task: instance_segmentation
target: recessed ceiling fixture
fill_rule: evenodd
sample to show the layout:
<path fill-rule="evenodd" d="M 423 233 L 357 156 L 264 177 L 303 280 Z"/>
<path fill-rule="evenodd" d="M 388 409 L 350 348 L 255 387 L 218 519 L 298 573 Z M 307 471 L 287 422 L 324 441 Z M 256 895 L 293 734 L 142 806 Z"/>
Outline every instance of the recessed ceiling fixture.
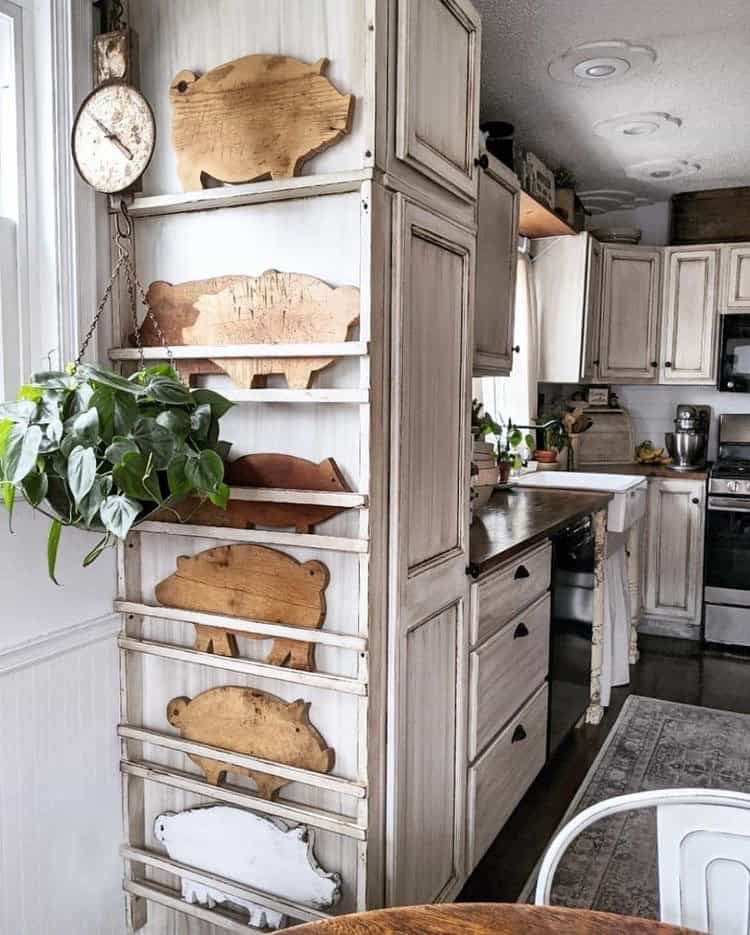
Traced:
<path fill-rule="evenodd" d="M 611 189 L 598 189 L 577 192 L 588 213 L 596 215 L 610 211 L 630 209 L 652 203 L 650 199 L 637 195 L 631 191 Z"/>
<path fill-rule="evenodd" d="M 594 125 L 594 131 L 597 135 L 608 138 L 617 137 L 634 138 L 652 135 L 658 133 L 662 135 L 676 131 L 682 126 L 682 120 L 662 111 L 625 114 L 599 122 Z"/>
<path fill-rule="evenodd" d="M 626 170 L 626 175 L 631 178 L 635 178 L 655 182 L 666 181 L 678 178 L 683 178 L 697 173 L 701 168 L 700 164 L 690 161 L 674 159 L 662 159 L 643 162 L 629 166 Z"/>
<path fill-rule="evenodd" d="M 606 83 L 639 73 L 656 61 L 656 52 L 649 47 L 632 44 L 626 41 L 613 39 L 586 43 L 571 48 L 548 64 L 548 72 L 554 80 L 585 86 L 600 83 Z"/>

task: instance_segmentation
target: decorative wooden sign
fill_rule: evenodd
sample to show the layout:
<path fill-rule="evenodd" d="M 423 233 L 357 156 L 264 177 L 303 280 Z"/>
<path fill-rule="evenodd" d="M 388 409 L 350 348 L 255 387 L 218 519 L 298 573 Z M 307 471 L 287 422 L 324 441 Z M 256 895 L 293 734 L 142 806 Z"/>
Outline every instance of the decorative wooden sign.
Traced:
<path fill-rule="evenodd" d="M 258 276 L 228 276 L 173 285 L 162 281 L 151 283 L 146 300 L 169 345 L 210 345 L 340 343 L 346 341 L 349 329 L 359 318 L 359 289 L 350 286 L 332 287 L 313 276 L 269 270 Z M 333 358 L 221 358 L 201 360 L 177 360 L 176 365 L 185 379 L 204 373 L 227 373 L 238 387 L 251 388 L 256 381 L 264 382 L 269 374 L 284 374 L 291 388 L 308 388 L 313 373 L 333 363 Z M 148 317 L 141 328 L 143 346 L 160 346 L 163 341 Z"/>
<path fill-rule="evenodd" d="M 287 765 L 325 773 L 332 769 L 335 758 L 334 750 L 328 747 L 309 719 L 310 704 L 300 699 L 289 703 L 274 695 L 257 690 L 233 686 L 225 686 L 208 690 L 192 699 L 185 697 L 174 698 L 167 704 L 167 719 L 186 739 Z M 255 781 L 260 796 L 272 800 L 290 780 L 267 773 L 200 756 L 190 754 L 190 759 L 204 771 L 207 781 L 213 785 L 221 784 L 229 771 L 246 775 Z"/>
<path fill-rule="evenodd" d="M 221 65 L 199 77 L 189 70 L 180 71 L 171 83 L 172 139 L 177 158 L 178 175 L 185 191 L 201 190 L 206 176 L 222 182 L 237 183 L 294 177 L 306 161 L 334 144 L 351 130 L 354 105 L 354 96 L 341 94 L 323 74 L 329 62 L 324 58 L 312 64 L 281 55 L 251 55 Z"/>
<path fill-rule="evenodd" d="M 152 521 L 174 522 L 176 512 L 182 522 L 240 529 L 251 529 L 257 526 L 280 528 L 293 527 L 297 533 L 312 533 L 316 525 L 348 509 L 338 506 L 229 499 L 226 511 L 206 501 L 202 503 L 199 498 L 191 497 L 149 516 Z M 284 454 L 262 453 L 245 456 L 225 465 L 225 481 L 232 486 L 333 492 L 349 492 L 349 488 L 333 459 L 329 458 L 318 463 Z"/>
<path fill-rule="evenodd" d="M 300 562 L 280 551 L 249 543 L 214 548 L 189 556 L 178 556 L 176 572 L 157 584 L 155 591 L 157 600 L 166 606 L 314 629 L 322 627 L 326 611 L 324 593 L 329 581 L 328 568 L 318 561 Z M 314 644 L 297 640 L 275 639 L 266 662 L 272 665 L 283 666 L 310 671 L 314 670 Z M 260 640 L 268 637 L 196 624 L 195 650 L 237 657 L 236 633 Z"/>
<path fill-rule="evenodd" d="M 247 810 L 221 805 L 214 805 L 158 815 L 154 823 L 154 835 L 165 847 L 171 859 L 302 905 L 323 909 L 336 905 L 342 895 L 340 874 L 326 872 L 318 865 L 314 852 L 314 831 L 301 824 L 293 828 L 280 819 L 267 819 Z M 182 897 L 188 902 L 209 905 L 227 902 L 248 910 L 250 926 L 280 928 L 288 922 L 283 914 L 182 877 Z"/>

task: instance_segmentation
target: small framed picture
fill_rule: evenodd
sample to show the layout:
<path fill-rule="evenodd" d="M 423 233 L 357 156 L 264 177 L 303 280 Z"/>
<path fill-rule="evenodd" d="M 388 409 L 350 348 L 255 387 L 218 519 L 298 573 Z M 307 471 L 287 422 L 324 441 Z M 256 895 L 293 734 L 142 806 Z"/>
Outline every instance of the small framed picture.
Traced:
<path fill-rule="evenodd" d="M 587 402 L 589 406 L 596 407 L 606 407 L 609 403 L 609 387 L 589 387 L 587 395 Z"/>

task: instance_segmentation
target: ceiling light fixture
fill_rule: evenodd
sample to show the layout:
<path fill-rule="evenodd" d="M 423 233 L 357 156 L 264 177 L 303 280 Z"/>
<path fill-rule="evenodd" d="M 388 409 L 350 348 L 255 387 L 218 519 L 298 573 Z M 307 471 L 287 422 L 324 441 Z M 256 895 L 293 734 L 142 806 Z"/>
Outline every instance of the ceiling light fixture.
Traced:
<path fill-rule="evenodd" d="M 671 133 L 679 129 L 682 125 L 682 120 L 668 113 L 660 112 L 643 112 L 620 115 L 616 117 L 600 121 L 594 125 L 594 132 L 601 137 L 610 138 L 629 138 Z"/>
<path fill-rule="evenodd" d="M 688 177 L 700 171 L 701 167 L 699 163 L 691 161 L 675 159 L 663 159 L 638 163 L 627 167 L 626 172 L 627 177 L 657 182 Z"/>
<path fill-rule="evenodd" d="M 649 47 L 632 44 L 624 40 L 611 39 L 581 44 L 571 48 L 548 64 L 548 73 L 553 79 L 583 87 L 598 83 L 604 84 L 618 80 L 626 76 L 637 74 L 649 67 L 656 61 L 656 53 Z"/>
<path fill-rule="evenodd" d="M 592 214 L 599 214 L 610 211 L 629 209 L 651 203 L 650 199 L 644 197 L 627 190 L 607 189 L 598 189 L 577 192 L 588 212 Z"/>

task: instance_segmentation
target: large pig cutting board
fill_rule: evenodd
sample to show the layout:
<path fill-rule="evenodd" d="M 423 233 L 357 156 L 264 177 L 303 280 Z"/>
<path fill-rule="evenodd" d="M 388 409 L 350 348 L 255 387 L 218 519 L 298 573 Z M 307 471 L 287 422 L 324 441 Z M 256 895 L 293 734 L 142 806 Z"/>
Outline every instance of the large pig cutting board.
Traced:
<path fill-rule="evenodd" d="M 216 67 L 199 78 L 189 70 L 180 71 L 171 82 L 172 135 L 180 180 L 185 191 L 202 189 L 206 177 L 229 183 L 250 182 L 266 178 L 279 179 L 297 175 L 305 161 L 334 144 L 351 131 L 354 97 L 340 93 L 323 74 L 328 63 L 325 58 L 310 64 L 282 55 L 259 54 L 247 56 Z"/>
<path fill-rule="evenodd" d="M 176 512 L 182 522 L 231 528 L 250 529 L 257 526 L 277 528 L 294 528 L 297 533 L 311 533 L 316 525 L 344 511 L 347 507 L 325 505 L 242 500 L 230 499 L 225 510 L 194 497 L 188 498 L 150 516 L 153 521 L 174 522 Z M 349 488 L 333 459 L 329 458 L 317 463 L 290 455 L 271 453 L 259 453 L 242 457 L 225 465 L 225 481 L 232 486 L 334 492 L 348 492 Z"/>
<path fill-rule="evenodd" d="M 191 556 L 178 556 L 177 571 L 156 585 L 156 599 L 165 606 L 314 629 L 322 627 L 326 611 L 324 592 L 329 582 L 328 568 L 318 561 L 302 563 L 280 551 L 252 544 L 238 544 L 209 549 Z M 274 639 L 267 663 L 310 671 L 314 670 L 314 644 L 292 639 Z M 237 633 L 252 638 L 267 639 L 261 635 L 196 624 L 195 650 L 238 657 Z"/>
<path fill-rule="evenodd" d="M 258 276 L 227 276 L 173 285 L 162 281 L 152 283 L 147 294 L 147 302 L 169 345 L 210 345 L 340 343 L 346 341 L 349 330 L 359 318 L 359 289 L 350 286 L 332 287 L 313 276 L 269 270 Z M 249 388 L 271 374 L 284 374 L 291 388 L 308 388 L 314 373 L 332 363 L 334 359 L 317 357 L 280 358 L 220 358 L 205 360 L 179 360 L 175 363 L 185 379 L 200 373 L 227 373 L 238 387 Z M 153 322 L 147 318 L 140 330 L 143 346 L 160 346 L 163 342 Z"/>
<path fill-rule="evenodd" d="M 300 699 L 290 703 L 270 693 L 236 686 L 224 686 L 207 690 L 192 699 L 183 696 L 174 698 L 167 704 L 167 719 L 187 739 L 223 749 L 287 765 L 325 773 L 333 768 L 335 754 L 309 720 L 309 704 Z M 228 772 L 243 774 L 254 780 L 261 796 L 271 800 L 290 780 L 207 757 L 189 754 L 190 758 L 203 770 L 209 783 L 219 785 Z"/>

